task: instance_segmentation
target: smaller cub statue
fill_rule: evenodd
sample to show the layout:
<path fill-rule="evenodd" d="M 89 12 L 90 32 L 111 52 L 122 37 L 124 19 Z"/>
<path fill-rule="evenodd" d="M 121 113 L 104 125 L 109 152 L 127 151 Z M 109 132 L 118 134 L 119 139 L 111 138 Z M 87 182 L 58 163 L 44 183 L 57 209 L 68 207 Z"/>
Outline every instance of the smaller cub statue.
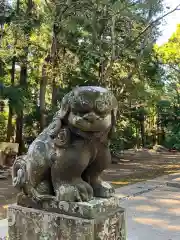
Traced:
<path fill-rule="evenodd" d="M 22 190 L 21 194 L 18 196 L 17 203 L 21 205 L 23 197 L 37 203 L 44 201 L 65 201 L 69 202 L 90 201 L 93 197 L 108 198 L 114 194 L 114 189 L 108 183 L 101 180 L 100 176 L 103 170 L 106 169 L 111 161 L 111 156 L 109 148 L 109 141 L 115 125 L 117 109 L 117 101 L 114 95 L 108 90 L 104 88 L 95 86 L 84 86 L 82 87 L 77 87 L 63 97 L 61 104 L 61 108 L 55 115 L 51 123 L 34 141 L 30 146 L 26 155 L 17 157 L 14 163 L 12 171 L 13 181 L 14 186 Z"/>

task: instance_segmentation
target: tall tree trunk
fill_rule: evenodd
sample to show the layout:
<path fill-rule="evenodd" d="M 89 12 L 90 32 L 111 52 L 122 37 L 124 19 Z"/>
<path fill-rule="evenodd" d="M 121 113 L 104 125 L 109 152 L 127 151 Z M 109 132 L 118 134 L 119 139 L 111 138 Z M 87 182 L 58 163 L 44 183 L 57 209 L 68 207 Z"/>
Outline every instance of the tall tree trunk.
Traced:
<path fill-rule="evenodd" d="M 6 141 L 9 142 L 11 141 L 11 137 L 13 136 L 13 128 L 12 124 L 13 110 L 10 102 L 9 101 L 9 106 L 8 117 L 7 132 L 7 134 Z"/>
<path fill-rule="evenodd" d="M 23 134 L 23 110 L 20 110 L 17 116 L 16 121 L 16 135 L 15 142 L 19 143 L 19 149 L 18 153 L 20 156 L 23 152 L 23 136 L 22 138 Z"/>
<path fill-rule="evenodd" d="M 4 64 L 2 60 L 0 58 L 0 77 L 3 77 L 4 75 Z"/>
<path fill-rule="evenodd" d="M 19 155 L 22 154 L 23 150 L 23 108 L 21 109 L 20 110 L 17 115 L 16 122 L 16 137 L 15 142 L 19 143 L 19 151 L 18 153 Z M 20 85 L 22 88 L 22 89 L 26 87 L 27 83 L 27 65 L 25 61 L 24 62 L 21 66 L 20 77 Z"/>
<path fill-rule="evenodd" d="M 161 126 L 160 128 L 161 123 L 160 125 L 160 120 L 159 111 L 157 114 L 157 139 L 156 144 L 159 144 L 157 145 L 161 144 L 161 139 L 160 132 Z"/>
<path fill-rule="evenodd" d="M 7 136 L 6 141 L 9 142 L 13 134 L 12 118 L 13 116 L 13 109 L 11 104 L 11 100 L 9 100 L 9 110 L 8 117 L 7 132 Z M 12 60 L 11 76 L 11 86 L 15 85 L 14 84 L 15 76 L 15 64 L 16 60 L 15 55 Z"/>
<path fill-rule="evenodd" d="M 165 135 L 165 131 L 163 126 L 161 126 L 161 145 L 164 145 L 166 137 Z"/>
<path fill-rule="evenodd" d="M 24 34 L 26 38 L 26 45 L 23 50 L 25 51 L 21 57 L 21 65 L 20 76 L 20 80 L 19 82 L 22 89 L 23 91 L 26 87 L 27 89 L 27 61 L 28 53 L 29 47 L 28 49 L 29 39 L 31 29 L 29 29 L 24 31 Z M 23 119 L 24 115 L 23 110 L 24 110 L 24 106 L 22 106 L 22 107 L 18 113 L 17 115 L 16 124 L 16 142 L 19 143 L 19 150 L 18 155 L 22 154 L 24 146 L 23 141 Z M 30 24 L 31 22 L 32 16 L 33 2 L 32 0 L 28 0 L 27 3 L 26 15 L 28 20 L 27 21 L 27 25 L 29 21 Z"/>
<path fill-rule="evenodd" d="M 4 70 L 4 63 L 2 58 L 0 58 L 0 77 L 3 77 L 5 73 Z M 3 34 L 4 24 L 1 24 L 0 27 L 0 33 L 1 31 L 0 36 L 0 49 L 1 47 L 1 42 L 3 38 Z M 1 82 L 1 78 L 0 80 Z"/>
<path fill-rule="evenodd" d="M 45 128 L 46 124 L 46 119 L 45 110 L 46 112 L 45 101 L 46 90 L 47 82 L 46 67 L 46 63 L 44 63 L 42 67 L 42 75 L 40 83 L 40 94 L 39 98 L 40 102 L 40 132 Z"/>
<path fill-rule="evenodd" d="M 140 148 L 139 147 L 139 128 L 137 122 L 135 125 L 136 139 L 136 149 Z"/>
<path fill-rule="evenodd" d="M 52 83 L 52 106 L 57 106 L 57 96 L 58 90 L 57 85 L 55 80 L 55 76 Z"/>
<path fill-rule="evenodd" d="M 9 142 L 13 134 L 12 117 L 13 119 L 13 109 L 11 103 L 11 101 L 9 101 L 9 108 L 8 119 L 7 130 L 7 134 L 6 141 Z M 15 49 L 14 50 L 14 55 L 12 59 L 11 76 L 11 86 L 14 86 L 15 78 L 15 66 L 16 62 Z M 18 17 L 19 13 L 20 5 L 20 0 L 17 0 L 16 3 L 16 14 Z M 17 41 L 17 33 L 15 30 L 14 44 L 14 48 L 15 48 Z"/>
<path fill-rule="evenodd" d="M 144 120 L 142 121 L 140 121 L 140 126 L 141 138 L 141 142 L 143 149 L 145 146 L 145 128 L 144 124 L 145 124 Z"/>

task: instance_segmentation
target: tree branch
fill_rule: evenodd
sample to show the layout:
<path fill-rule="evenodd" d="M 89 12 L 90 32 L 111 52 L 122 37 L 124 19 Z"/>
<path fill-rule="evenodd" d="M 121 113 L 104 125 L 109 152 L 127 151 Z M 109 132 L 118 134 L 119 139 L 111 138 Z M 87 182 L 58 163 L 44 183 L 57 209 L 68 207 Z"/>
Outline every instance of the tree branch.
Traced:
<path fill-rule="evenodd" d="M 178 4 L 175 8 L 170 11 L 169 11 L 163 15 L 159 17 L 153 21 L 152 21 L 140 32 L 138 36 L 131 41 L 127 46 L 126 44 L 124 48 L 130 47 L 133 44 L 150 28 L 154 26 L 154 24 L 163 19 L 164 18 L 177 10 L 180 10 L 180 4 Z M 113 58 L 111 56 L 111 58 L 109 66 L 108 66 L 105 74 L 104 79 L 108 78 L 108 76 L 109 76 L 113 66 L 114 62 L 118 60 L 119 58 L 119 56 L 118 56 Z M 139 59 L 142 53 L 143 48 L 145 44 L 145 40 L 143 45 L 142 43 L 141 46 L 141 53 L 139 57 L 138 55 L 138 59 Z M 150 18 L 151 17 L 152 17 L 150 13 L 149 20 Z M 130 78 L 128 77 L 127 77 L 128 79 Z M 130 74 L 131 76 L 131 73 Z"/>
<path fill-rule="evenodd" d="M 52 12 L 52 9 L 50 5 L 47 0 L 45 0 L 45 3 L 50 12 Z"/>
<path fill-rule="evenodd" d="M 173 64 L 166 62 L 168 63 L 164 63 L 159 59 L 158 58 L 158 63 L 161 65 L 166 65 L 173 69 L 175 71 L 179 73 L 180 73 L 180 67 L 178 70 Z M 175 62 L 175 64 L 176 64 L 176 63 Z M 177 64 L 178 64 L 178 63 L 177 62 Z"/>
<path fill-rule="evenodd" d="M 131 43 L 124 47 L 128 47 L 130 46 L 138 40 L 146 31 L 156 23 L 164 18 L 169 15 L 178 10 L 180 10 L 180 4 L 178 4 L 175 8 L 161 16 L 153 21 L 150 22 L 135 39 L 131 41 Z"/>
<path fill-rule="evenodd" d="M 174 70 L 179 73 L 180 73 L 180 69 L 178 69 L 174 66 L 170 64 L 169 66 Z"/>
<path fill-rule="evenodd" d="M 117 15 L 124 10 L 128 8 L 132 7 L 141 2 L 142 1 L 138 0 L 134 2 L 128 5 L 128 4 L 124 7 L 121 9 L 120 10 L 116 15 Z"/>

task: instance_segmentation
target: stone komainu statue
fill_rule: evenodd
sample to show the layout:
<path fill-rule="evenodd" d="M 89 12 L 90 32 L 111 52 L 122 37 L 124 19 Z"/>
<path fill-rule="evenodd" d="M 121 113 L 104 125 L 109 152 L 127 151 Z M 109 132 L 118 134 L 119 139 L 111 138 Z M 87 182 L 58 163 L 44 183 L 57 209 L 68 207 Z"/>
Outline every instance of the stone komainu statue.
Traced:
<path fill-rule="evenodd" d="M 36 202 L 46 200 L 67 201 L 71 202 L 84 201 L 88 201 L 95 197 L 102 197 L 107 198 L 112 196 L 114 191 L 111 185 L 101 180 L 100 175 L 104 169 L 106 169 L 111 160 L 109 145 L 110 136 L 115 126 L 117 107 L 117 101 L 113 94 L 107 89 L 100 87 L 86 87 L 77 87 L 63 97 L 60 110 L 57 112 L 49 126 L 38 136 L 30 146 L 26 155 L 17 158 L 13 166 L 13 182 L 14 186 L 22 190 L 21 201 L 23 196 Z"/>

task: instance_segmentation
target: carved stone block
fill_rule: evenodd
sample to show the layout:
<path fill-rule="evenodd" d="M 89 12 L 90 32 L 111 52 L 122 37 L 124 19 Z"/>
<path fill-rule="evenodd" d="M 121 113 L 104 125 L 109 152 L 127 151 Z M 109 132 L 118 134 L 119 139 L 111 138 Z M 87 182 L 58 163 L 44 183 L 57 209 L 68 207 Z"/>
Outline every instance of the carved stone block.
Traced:
<path fill-rule="evenodd" d="M 79 240 L 126 240 L 125 221 L 125 214 L 124 210 L 119 205 L 117 199 L 113 198 L 109 198 L 107 203 L 107 199 L 95 199 L 88 203 L 72 203 L 68 206 L 63 210 L 65 214 L 54 213 L 31 208 L 28 208 L 16 205 L 10 205 L 8 211 L 9 237 L 10 240 Z M 74 204 L 74 208 L 77 212 L 73 212 L 73 204 Z M 70 216 L 71 212 L 73 216 Z"/>

